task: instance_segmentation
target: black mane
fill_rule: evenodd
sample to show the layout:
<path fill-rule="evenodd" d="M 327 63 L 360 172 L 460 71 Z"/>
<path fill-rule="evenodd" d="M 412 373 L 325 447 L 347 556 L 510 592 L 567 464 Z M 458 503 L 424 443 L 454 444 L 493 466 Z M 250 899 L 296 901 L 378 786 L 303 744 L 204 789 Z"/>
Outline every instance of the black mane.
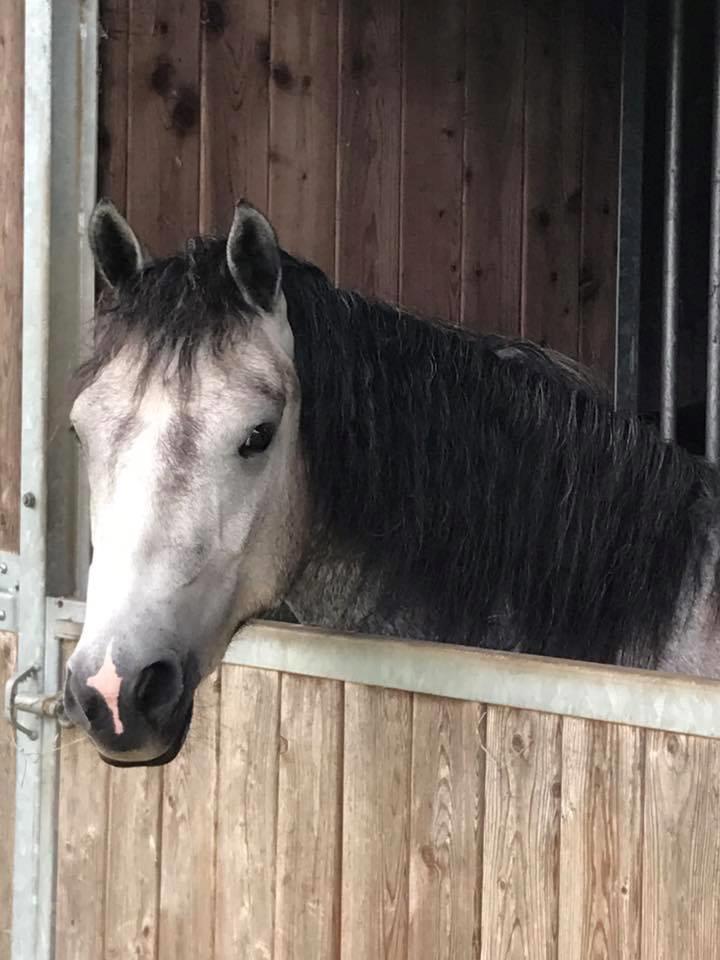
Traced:
<path fill-rule="evenodd" d="M 475 645 L 520 646 L 530 652 L 612 662 L 621 650 L 632 652 L 623 659 L 655 666 L 661 638 L 671 628 L 682 589 L 697 587 L 710 521 L 716 518 L 720 485 L 715 470 L 678 448 L 663 444 L 653 429 L 614 413 L 607 398 L 532 347 L 519 345 L 517 360 L 498 356 L 499 338 L 475 336 L 335 288 L 318 268 L 283 254 L 283 285 L 296 344 L 296 364 L 302 388 L 302 431 L 320 540 L 361 557 L 368 576 L 381 576 L 384 606 L 391 611 L 396 596 L 415 603 L 437 637 Z M 127 337 L 137 333 L 150 345 L 149 364 L 179 347 L 184 368 L 190 372 L 196 346 L 209 338 L 219 351 L 232 333 L 251 319 L 225 265 L 224 240 L 196 239 L 183 254 L 151 264 L 136 281 L 100 305 L 95 355 L 80 376 L 92 378 Z"/>

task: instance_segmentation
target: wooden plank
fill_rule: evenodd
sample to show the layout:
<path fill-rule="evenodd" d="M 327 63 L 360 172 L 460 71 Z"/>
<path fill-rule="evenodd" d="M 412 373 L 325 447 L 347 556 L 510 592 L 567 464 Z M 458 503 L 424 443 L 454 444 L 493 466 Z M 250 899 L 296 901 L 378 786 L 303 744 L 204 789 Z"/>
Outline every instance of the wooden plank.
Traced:
<path fill-rule="evenodd" d="M 345 688 L 345 701 L 342 905 L 342 960 L 406 960 L 408 953 L 408 873 L 410 817 L 410 781 L 412 738 L 412 698 L 410 694 L 349 684 Z"/>
<path fill-rule="evenodd" d="M 127 214 L 142 242 L 158 255 L 173 252 L 191 235 L 197 232 L 198 218 L 199 134 L 200 107 L 199 88 L 199 32 L 200 8 L 196 0 L 130 0 L 128 167 Z"/>
<path fill-rule="evenodd" d="M 638 728 L 615 726 L 565 718 L 562 729 L 562 818 L 560 860 L 559 929 L 558 957 L 584 957 L 611 960 L 635 960 L 640 954 L 640 926 L 642 883 L 642 835 L 643 733 Z"/>
<path fill-rule="evenodd" d="M 110 801 L 109 805 L 105 927 L 106 935 L 105 960 L 153 960 L 157 957 L 159 870 L 160 864 L 162 768 L 112 769 L 110 775 Z M 170 851 L 169 856 L 175 855 L 176 851 Z"/>
<path fill-rule="evenodd" d="M 16 756 L 14 733 L 9 724 L 0 721 L 0 826 L 0 864 L 6 865 L 0 872 L 0 960 L 10 960 L 11 942 L 12 898 L 12 870 L 10 866 L 13 862 L 15 806 L 15 778 Z M 14 672 L 16 659 L 16 635 L 0 632 L 0 690 L 4 690 L 4 685 Z"/>
<path fill-rule="evenodd" d="M 522 255 L 523 112 L 525 87 L 523 75 L 525 48 L 526 4 L 521 0 L 484 0 L 468 5 L 467 43 L 466 112 L 463 219 L 462 324 L 480 332 L 496 332 L 516 336 L 520 334 L 520 302 Z"/>
<path fill-rule="evenodd" d="M 0 82 L 3 92 L 0 102 L 0 346 L 0 486 L 0 550 L 17 551 L 19 546 L 21 387 L 22 272 L 23 223 L 22 219 L 23 175 L 23 75 L 24 53 L 24 2 L 0 4 Z"/>
<path fill-rule="evenodd" d="M 280 674 L 229 665 L 223 668 L 220 719 L 218 812 L 217 829 L 217 891 L 215 955 L 218 959 L 237 956 L 253 960 L 264 960 L 273 956 L 275 893 L 275 843 L 277 812 L 279 695 Z"/>
<path fill-rule="evenodd" d="M 358 289 L 365 294 L 396 302 L 398 298 L 400 179 L 401 158 L 400 154 L 402 74 L 401 0 L 346 0 L 342 9 L 341 101 L 339 143 L 338 282 L 343 286 Z"/>
<path fill-rule="evenodd" d="M 194 721 L 185 744 L 177 758 L 165 769 L 163 779 L 162 835 L 160 873 L 160 908 L 158 957 L 162 960 L 202 960 L 213 956 L 215 897 L 215 824 L 217 797 L 217 752 L 220 680 L 216 673 L 198 687 L 195 697 Z"/>
<path fill-rule="evenodd" d="M 56 881 L 55 934 L 55 960 L 75 960 L 80 957 L 103 957 L 105 917 L 106 842 L 108 825 L 108 796 L 109 768 L 101 761 L 95 748 L 82 731 L 71 728 L 60 731 L 57 747 L 59 751 L 59 776 L 57 822 L 57 844 L 58 856 Z M 75 645 L 67 641 L 62 644 L 62 673 Z"/>
<path fill-rule="evenodd" d="M 217 233 L 227 229 L 231 220 L 234 202 L 244 197 L 260 208 L 267 209 L 268 171 L 268 86 L 270 63 L 270 5 L 268 0 L 226 0 L 222 3 L 206 3 L 203 21 L 201 101 L 202 125 L 200 189 L 201 232 Z"/>
<path fill-rule="evenodd" d="M 270 105 L 270 181 L 269 208 L 281 245 L 315 263 L 332 276 L 335 270 L 335 241 L 338 63 L 338 0 L 273 0 Z"/>
<path fill-rule="evenodd" d="M 481 830 L 483 819 L 484 756 L 481 740 L 484 713 L 480 704 L 443 700 L 415 695 L 413 701 L 412 803 L 409 911 L 409 957 L 432 957 L 438 960 L 469 960 L 480 956 L 480 879 L 482 875 Z"/>
<path fill-rule="evenodd" d="M 497 707 L 488 707 L 482 903 L 482 960 L 495 960 L 500 957 L 565 960 L 558 955 L 558 885 L 561 775 L 560 720 L 555 716 Z"/>
<path fill-rule="evenodd" d="M 125 210 L 127 177 L 128 115 L 128 92 L 129 8 L 127 0 L 101 0 L 99 14 L 100 18 L 99 69 L 100 73 L 99 94 L 98 153 L 99 195 L 110 198 L 120 210 Z"/>
<path fill-rule="evenodd" d="M 340 951 L 341 812 L 342 687 L 339 683 L 284 675 L 282 681 L 276 870 L 276 898 L 274 960 L 306 960 L 311 957 L 336 957 Z"/>
<path fill-rule="evenodd" d="M 581 198 L 583 6 L 578 0 L 532 0 L 528 7 L 526 71 L 524 207 L 525 211 L 524 270 L 522 309 L 522 332 L 528 338 L 576 357 L 578 348 L 578 294 Z"/>
<path fill-rule="evenodd" d="M 442 4 L 429 0 L 404 0 L 404 88 L 401 271 L 401 297 L 403 303 L 425 314 L 436 315 L 449 322 L 460 322 L 461 239 L 462 234 L 463 126 L 465 72 L 465 4 L 460 0 L 450 0 Z"/>
<path fill-rule="evenodd" d="M 657 732 L 648 732 L 646 741 L 642 931 L 642 960 L 700 960 L 720 956 L 720 899 L 717 894 L 720 870 L 720 742 Z"/>
<path fill-rule="evenodd" d="M 615 338 L 617 259 L 617 237 L 621 70 L 621 34 L 605 10 L 600 14 L 592 3 L 587 8 L 586 22 L 584 104 L 582 234 L 582 261 L 580 279 L 580 359 L 598 373 L 609 387 L 613 381 Z"/>

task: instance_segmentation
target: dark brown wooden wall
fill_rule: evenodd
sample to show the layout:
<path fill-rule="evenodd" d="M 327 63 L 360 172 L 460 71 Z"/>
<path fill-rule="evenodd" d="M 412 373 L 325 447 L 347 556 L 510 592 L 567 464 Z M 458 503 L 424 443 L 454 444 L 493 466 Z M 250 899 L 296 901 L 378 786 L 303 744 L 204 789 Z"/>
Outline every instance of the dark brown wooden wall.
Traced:
<path fill-rule="evenodd" d="M 284 247 L 320 264 L 341 283 L 480 330 L 523 334 L 585 360 L 607 375 L 613 366 L 620 35 L 616 23 L 589 0 L 269 0 L 103 0 L 101 190 L 125 208 L 144 242 L 156 253 L 168 252 L 197 230 L 227 230 L 234 199 L 244 196 L 270 213 Z"/>

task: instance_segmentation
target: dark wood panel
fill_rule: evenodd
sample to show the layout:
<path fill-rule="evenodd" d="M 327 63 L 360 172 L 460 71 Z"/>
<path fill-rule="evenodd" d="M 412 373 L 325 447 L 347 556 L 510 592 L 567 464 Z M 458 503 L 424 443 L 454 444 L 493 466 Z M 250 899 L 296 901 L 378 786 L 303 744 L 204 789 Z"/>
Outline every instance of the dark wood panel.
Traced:
<path fill-rule="evenodd" d="M 127 0 L 100 0 L 100 40 L 98 53 L 100 74 L 99 97 L 98 162 L 99 169 L 98 186 L 99 195 L 110 198 L 120 210 L 125 210 L 127 179 L 128 115 L 128 94 L 129 8 Z"/>
<path fill-rule="evenodd" d="M 338 0 L 273 0 L 271 45 L 272 53 L 270 97 L 270 210 L 281 244 L 292 252 L 314 262 L 332 276 L 335 271 L 335 238 L 338 80 Z"/>
<path fill-rule="evenodd" d="M 127 213 L 141 240 L 155 255 L 172 252 L 198 230 L 198 202 L 200 101 L 199 92 L 199 41 L 200 5 L 194 0 L 131 0 L 130 9 L 128 153 L 128 182 Z"/>
<path fill-rule="evenodd" d="M 524 75 L 526 4 L 521 0 L 482 0 L 468 5 L 465 156 L 464 234 L 462 284 L 462 320 L 464 326 L 483 332 L 498 332 L 517 336 L 520 332 L 520 307 L 523 217 L 522 195 L 523 177 L 523 113 L 525 89 Z"/>
<path fill-rule="evenodd" d="M 401 239 L 401 299 L 406 306 L 451 322 L 459 322 L 462 220 L 463 120 L 465 89 L 465 4 L 459 0 L 440 4 L 431 0 L 406 0 L 404 8 L 404 64 L 403 169 Z"/>
<path fill-rule="evenodd" d="M 609 17 L 600 15 L 591 3 L 587 9 L 585 28 L 585 60 L 583 162 L 582 257 L 580 279 L 580 359 L 594 369 L 610 387 L 613 381 L 615 342 L 617 236 L 621 73 L 621 35 Z"/>
<path fill-rule="evenodd" d="M 267 165 L 269 118 L 268 82 L 270 66 L 270 0 L 227 0 L 223 3 L 208 3 L 203 21 L 201 177 L 200 224 L 204 232 L 226 231 L 232 218 L 233 204 L 242 197 L 266 211 L 268 200 L 268 176 Z"/>
<path fill-rule="evenodd" d="M 342 12 L 341 84 L 341 104 L 339 142 L 338 280 L 341 285 L 392 301 L 398 300 L 398 283 L 402 69 L 401 0 L 344 0 Z"/>
<path fill-rule="evenodd" d="M 578 349 L 578 290 L 580 247 L 582 118 L 583 21 L 581 0 L 530 0 L 528 12 L 526 71 L 524 216 L 525 226 L 522 332 L 533 341 L 549 345 L 574 357 Z"/>

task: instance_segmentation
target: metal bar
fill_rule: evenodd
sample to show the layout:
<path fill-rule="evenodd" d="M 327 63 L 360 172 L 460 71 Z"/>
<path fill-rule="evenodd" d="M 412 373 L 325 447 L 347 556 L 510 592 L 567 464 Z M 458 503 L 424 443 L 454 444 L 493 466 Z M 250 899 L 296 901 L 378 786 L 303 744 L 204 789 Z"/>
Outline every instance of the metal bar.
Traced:
<path fill-rule="evenodd" d="M 23 277 L 22 405 L 21 476 L 23 503 L 21 510 L 20 559 L 22 594 L 19 617 L 18 671 L 42 663 L 45 634 L 47 484 L 46 480 L 46 458 L 48 351 L 50 308 L 50 239 L 52 163 L 52 0 L 26 0 L 25 17 Z M 37 740 L 17 737 L 15 841 L 13 891 L 12 960 L 50 960 L 40 946 L 36 907 L 39 887 L 41 763 L 43 745 L 48 743 L 42 732 L 50 722 L 29 716 L 25 723 L 37 736 Z M 35 672 L 29 679 L 29 693 L 40 693 L 43 679 Z"/>
<path fill-rule="evenodd" d="M 679 295 L 679 258 L 681 151 L 682 63 L 683 33 L 683 0 L 670 0 L 669 70 L 666 115 L 665 195 L 663 277 L 661 411 L 660 425 L 662 438 L 668 442 L 674 441 L 676 422 L 676 353 Z"/>
<path fill-rule="evenodd" d="M 638 356 L 641 274 L 642 206 L 646 40 L 646 0 L 624 3 L 622 56 L 619 199 L 618 208 L 618 239 L 615 370 L 615 409 L 631 414 L 637 413 L 638 391 Z"/>
<path fill-rule="evenodd" d="M 706 428 L 705 456 L 715 464 L 720 458 L 720 0 L 717 0 L 715 12 L 715 48 L 713 114 L 713 136 L 711 205 L 710 258 L 708 308 L 707 367 Z"/>
<path fill-rule="evenodd" d="M 76 530 L 77 453 L 68 435 L 64 397 L 67 378 L 78 357 L 80 326 L 93 294 L 86 274 L 93 269 L 83 252 L 87 219 L 95 188 L 96 70 L 97 0 L 69 4 L 50 0 L 25 0 L 25 120 L 22 423 L 22 491 L 18 670 L 36 667 L 23 685 L 23 694 L 29 701 L 58 690 L 60 669 L 54 610 L 46 605 L 48 586 L 73 588 L 77 559 Z M 38 738 L 33 740 L 18 734 L 17 755 L 12 960 L 49 960 L 53 957 L 56 845 L 57 721 L 25 712 L 23 722 Z"/>

